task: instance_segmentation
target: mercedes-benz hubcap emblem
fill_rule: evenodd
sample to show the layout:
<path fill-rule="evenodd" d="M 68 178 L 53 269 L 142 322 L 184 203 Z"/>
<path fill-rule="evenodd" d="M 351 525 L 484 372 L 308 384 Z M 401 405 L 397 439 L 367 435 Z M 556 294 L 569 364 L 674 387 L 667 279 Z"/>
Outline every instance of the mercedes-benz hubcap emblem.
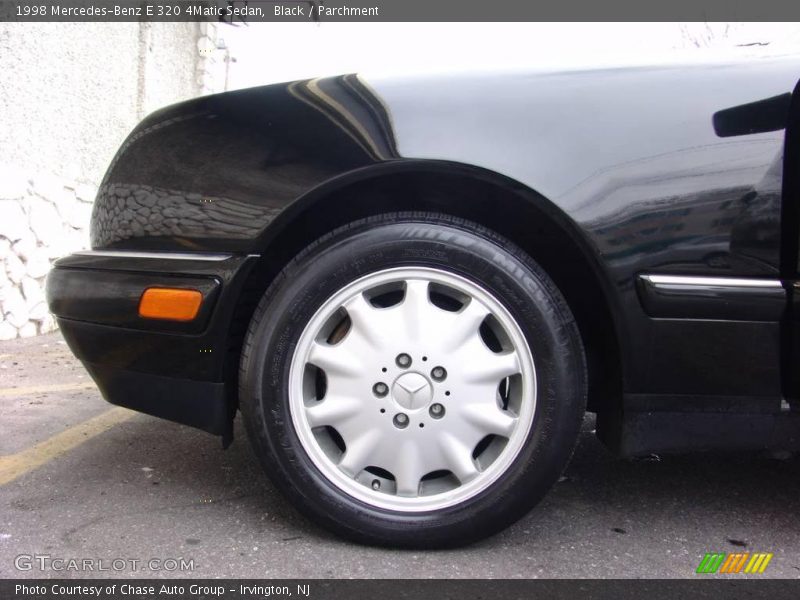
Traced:
<path fill-rule="evenodd" d="M 419 373 L 413 372 L 408 372 L 397 378 L 392 388 L 392 395 L 396 403 L 408 410 L 413 410 L 424 408 L 431 401 L 433 394 L 433 388 L 428 379 Z"/>

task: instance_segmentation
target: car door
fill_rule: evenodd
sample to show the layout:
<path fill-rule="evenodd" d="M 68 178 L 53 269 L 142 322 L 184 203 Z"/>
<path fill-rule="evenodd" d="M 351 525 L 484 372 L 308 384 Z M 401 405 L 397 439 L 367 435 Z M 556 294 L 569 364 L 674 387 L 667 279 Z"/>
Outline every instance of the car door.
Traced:
<path fill-rule="evenodd" d="M 790 408 L 795 412 L 800 411 L 800 81 L 793 92 L 786 134 L 784 161 L 784 183 L 781 213 L 781 279 L 787 293 L 788 305 L 782 325 L 782 367 L 784 395 Z"/>

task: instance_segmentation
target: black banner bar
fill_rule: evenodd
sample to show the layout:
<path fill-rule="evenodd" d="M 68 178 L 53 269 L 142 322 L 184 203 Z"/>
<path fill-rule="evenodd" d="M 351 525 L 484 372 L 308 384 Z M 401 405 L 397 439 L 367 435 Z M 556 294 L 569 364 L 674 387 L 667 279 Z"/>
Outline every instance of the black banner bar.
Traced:
<path fill-rule="evenodd" d="M 0 597 L 4 600 L 119 600 L 205 600 L 215 599 L 238 600 L 248 599 L 345 600 L 405 598 L 411 600 L 527 600 L 543 599 L 564 600 L 672 600 L 676 598 L 691 598 L 736 600 L 742 598 L 796 599 L 800 593 L 800 580 L 774 580 L 755 578 L 710 579 L 702 575 L 690 580 L 372 580 L 187 580 L 75 579 L 49 580 L 37 579 L 0 581 Z"/>
<path fill-rule="evenodd" d="M 120 22 L 131 21 L 199 22 L 203 21 L 246 22 L 282 21 L 287 22 L 437 22 L 582 21 L 706 21 L 800 21 L 800 3 L 790 0 L 764 0 L 752 1 L 720 0 L 561 0 L 554 1 L 518 0 L 43 0 L 0 0 L 0 21 L 37 22 Z"/>

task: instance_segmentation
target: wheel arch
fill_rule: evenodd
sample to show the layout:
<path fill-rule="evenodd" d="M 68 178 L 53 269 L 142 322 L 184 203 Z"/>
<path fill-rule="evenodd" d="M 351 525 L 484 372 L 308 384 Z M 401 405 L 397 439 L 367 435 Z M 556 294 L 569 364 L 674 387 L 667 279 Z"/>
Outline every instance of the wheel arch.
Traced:
<path fill-rule="evenodd" d="M 620 342 L 624 337 L 616 293 L 597 253 L 575 222 L 552 202 L 523 184 L 492 171 L 466 164 L 432 160 L 397 160 L 364 167 L 334 178 L 307 192 L 282 212 L 259 237 L 256 246 L 262 257 L 249 276 L 239 299 L 228 342 L 229 367 L 226 376 L 236 377 L 242 340 L 256 305 L 271 281 L 292 258 L 315 239 L 353 220 L 391 211 L 412 211 L 439 212 L 474 221 L 507 238 L 526 252 L 545 269 L 565 296 L 578 324 L 586 348 L 589 371 L 589 411 L 604 413 L 604 421 L 622 412 L 623 360 Z"/>

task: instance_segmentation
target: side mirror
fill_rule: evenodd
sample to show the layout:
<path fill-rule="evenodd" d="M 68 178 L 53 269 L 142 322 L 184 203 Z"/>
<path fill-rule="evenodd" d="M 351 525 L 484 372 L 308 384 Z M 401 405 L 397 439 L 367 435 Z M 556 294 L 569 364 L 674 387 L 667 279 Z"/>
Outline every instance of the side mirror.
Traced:
<path fill-rule="evenodd" d="M 721 110 L 713 114 L 712 121 L 716 135 L 720 137 L 729 137 L 777 131 L 785 128 L 788 120 L 791 98 L 790 92 L 781 95 Z"/>

